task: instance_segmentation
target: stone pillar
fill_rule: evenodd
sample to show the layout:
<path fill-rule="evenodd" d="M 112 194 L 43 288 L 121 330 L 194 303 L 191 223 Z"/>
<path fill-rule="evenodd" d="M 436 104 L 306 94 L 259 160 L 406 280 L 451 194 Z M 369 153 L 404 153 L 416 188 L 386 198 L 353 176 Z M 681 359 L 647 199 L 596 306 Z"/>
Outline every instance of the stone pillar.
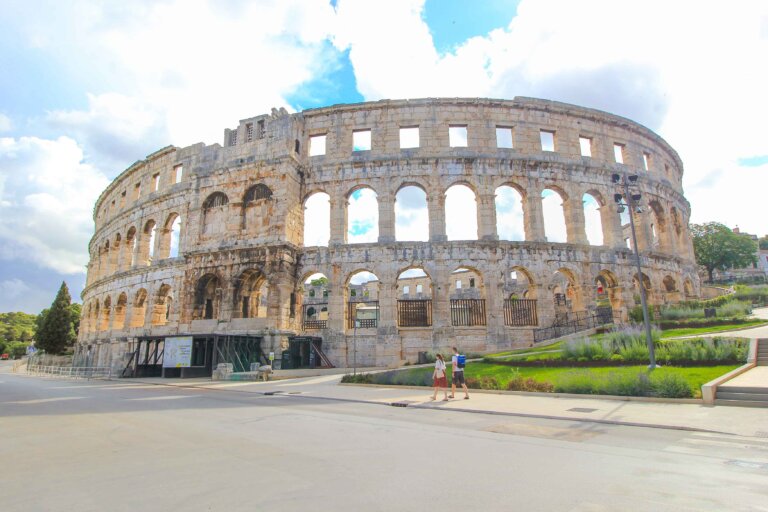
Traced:
<path fill-rule="evenodd" d="M 378 196 L 379 230 L 378 243 L 390 243 L 396 241 L 395 224 L 395 214 L 394 207 L 395 200 L 394 196 L 389 193 L 383 193 Z"/>
<path fill-rule="evenodd" d="M 445 220 L 445 195 L 440 192 L 428 195 L 427 201 L 428 203 L 429 229 L 429 240 L 438 242 L 447 240 Z"/>
<path fill-rule="evenodd" d="M 573 244 L 580 244 L 584 245 L 588 244 L 588 239 L 586 235 L 584 210 L 582 197 L 576 193 L 569 193 L 569 199 L 563 204 L 564 208 L 567 238 L 567 242 Z"/>
<path fill-rule="evenodd" d="M 621 219 L 617 209 L 617 205 L 609 203 L 599 208 L 603 233 L 603 245 L 608 247 L 619 248 L 626 248 L 624 241 L 623 233 L 621 223 Z"/>
<path fill-rule="evenodd" d="M 498 240 L 496 212 L 495 205 L 495 194 L 479 194 L 477 202 L 478 235 L 478 239 L 483 240 Z"/>
<path fill-rule="evenodd" d="M 533 187 L 528 189 L 524 199 L 525 205 L 524 211 L 525 241 L 539 242 L 546 241 L 544 229 L 544 221 L 541 194 L 542 191 L 537 187 Z"/>
<path fill-rule="evenodd" d="M 633 211 L 629 213 L 634 216 L 633 217 L 635 225 L 635 230 L 637 242 L 637 248 L 639 252 L 649 251 L 652 247 L 652 238 L 650 230 L 650 226 L 647 212 L 643 212 L 639 214 Z"/>
<path fill-rule="evenodd" d="M 554 323 L 555 313 L 553 298 L 549 293 L 546 285 L 542 284 L 537 284 L 530 287 L 535 289 L 537 304 L 537 309 L 538 327 L 549 327 Z"/>
<path fill-rule="evenodd" d="M 166 228 L 158 228 L 156 232 L 156 236 L 157 248 L 155 251 L 155 255 L 154 260 L 164 259 L 170 257 L 170 252 L 171 230 Z"/>
<path fill-rule="evenodd" d="M 348 202 L 346 198 L 340 198 L 332 197 L 330 200 L 330 237 L 329 246 L 346 244 L 347 226 L 347 210 Z"/>
<path fill-rule="evenodd" d="M 378 334 L 386 334 L 392 332 L 396 332 L 397 326 L 397 301 L 396 280 L 382 281 L 379 287 L 379 313 Z"/>
<path fill-rule="evenodd" d="M 431 273 L 432 297 L 432 324 L 433 329 L 443 328 L 451 326 L 450 302 L 449 299 L 451 288 L 450 270 L 447 270 L 448 274 L 445 278 L 442 274 L 434 271 Z"/>
<path fill-rule="evenodd" d="M 328 312 L 328 328 L 343 334 L 345 327 L 346 315 L 344 285 L 344 277 L 342 274 L 340 265 L 334 264 L 331 269 L 331 274 L 329 277 Z"/>
<path fill-rule="evenodd" d="M 292 329 L 290 314 L 291 302 L 291 295 L 295 290 L 292 279 L 287 275 L 280 275 L 269 284 L 269 293 L 267 309 L 267 317 L 275 320 L 275 324 L 278 329 Z M 300 318 L 301 314 L 300 309 L 297 304 L 295 316 Z"/>

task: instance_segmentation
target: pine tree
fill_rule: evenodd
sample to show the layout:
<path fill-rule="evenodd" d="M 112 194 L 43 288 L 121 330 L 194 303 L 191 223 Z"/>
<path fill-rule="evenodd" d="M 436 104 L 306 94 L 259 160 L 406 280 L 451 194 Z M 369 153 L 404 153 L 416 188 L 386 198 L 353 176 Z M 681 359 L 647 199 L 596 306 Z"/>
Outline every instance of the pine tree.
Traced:
<path fill-rule="evenodd" d="M 40 325 L 35 337 L 36 341 L 36 347 L 52 354 L 59 354 L 63 353 L 65 349 L 73 344 L 76 338 L 73 326 L 72 318 L 71 299 L 66 283 L 63 281 L 55 299 Z"/>

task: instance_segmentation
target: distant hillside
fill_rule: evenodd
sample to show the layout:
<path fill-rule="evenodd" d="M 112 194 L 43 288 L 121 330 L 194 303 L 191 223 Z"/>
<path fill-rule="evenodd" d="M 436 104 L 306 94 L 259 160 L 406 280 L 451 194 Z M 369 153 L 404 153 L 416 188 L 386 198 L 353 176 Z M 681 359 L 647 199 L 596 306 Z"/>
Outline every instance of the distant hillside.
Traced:
<path fill-rule="evenodd" d="M 37 316 L 21 312 L 10 312 L 8 313 L 0 313 L 0 340 L 5 342 L 18 341 L 27 342 L 32 340 L 35 332 L 35 323 Z"/>

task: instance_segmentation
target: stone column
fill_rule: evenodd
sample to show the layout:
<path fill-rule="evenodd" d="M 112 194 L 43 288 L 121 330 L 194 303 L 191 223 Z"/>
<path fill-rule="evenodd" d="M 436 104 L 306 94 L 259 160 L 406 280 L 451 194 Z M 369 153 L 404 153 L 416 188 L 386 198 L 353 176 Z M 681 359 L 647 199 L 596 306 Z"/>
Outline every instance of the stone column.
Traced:
<path fill-rule="evenodd" d="M 432 324 L 433 329 L 445 328 L 451 326 L 450 302 L 449 297 L 451 290 L 450 270 L 447 269 L 448 275 L 444 276 L 436 271 L 432 270 L 430 275 L 432 288 Z"/>
<path fill-rule="evenodd" d="M 489 194 L 479 194 L 477 202 L 478 237 L 481 240 L 498 240 L 496 212 L 495 205 L 495 194 L 491 193 Z"/>
<path fill-rule="evenodd" d="M 525 205 L 524 212 L 525 236 L 526 241 L 540 242 L 545 241 L 544 222 L 541 194 L 541 189 L 537 187 L 530 187 L 526 192 L 524 200 Z"/>
<path fill-rule="evenodd" d="M 563 204 L 564 208 L 567 238 L 567 242 L 573 244 L 580 244 L 584 245 L 588 244 L 585 228 L 585 220 L 582 196 L 576 192 L 569 192 L 569 199 Z"/>
<path fill-rule="evenodd" d="M 637 248 L 639 252 L 649 251 L 652 247 L 652 237 L 650 229 L 649 215 L 647 211 L 643 211 L 642 213 L 630 212 L 634 219 L 637 242 Z"/>
<path fill-rule="evenodd" d="M 429 229 L 429 241 L 447 241 L 445 218 L 445 194 L 438 192 L 436 193 L 428 193 L 427 203 L 428 201 Z"/>
<path fill-rule="evenodd" d="M 329 276 L 328 301 L 328 328 L 339 333 L 344 333 L 346 325 L 346 318 L 344 277 L 342 273 L 341 265 L 335 264 L 331 268 L 331 275 Z"/>
<path fill-rule="evenodd" d="M 329 245 L 342 245 L 346 243 L 347 227 L 347 210 L 348 202 L 346 198 L 331 197 L 330 202 L 330 238 Z"/>
<path fill-rule="evenodd" d="M 394 196 L 389 193 L 383 193 L 378 196 L 379 229 L 378 243 L 390 243 L 396 241 L 395 225 Z"/>
<path fill-rule="evenodd" d="M 537 309 L 538 327 L 548 327 L 553 324 L 555 316 L 555 312 L 553 298 L 549 293 L 546 285 L 542 284 L 537 284 L 530 287 L 535 289 L 537 304 Z"/>
<path fill-rule="evenodd" d="M 171 230 L 166 228 L 158 228 L 156 232 L 156 236 L 157 248 L 155 251 L 155 257 L 152 259 L 155 260 L 164 259 L 169 257 L 170 253 Z"/>
<path fill-rule="evenodd" d="M 607 203 L 599 208 L 603 233 L 603 245 L 608 247 L 619 248 L 626 248 L 624 241 L 623 233 L 621 223 L 621 219 L 617 209 L 617 205 L 611 203 Z"/>
<path fill-rule="evenodd" d="M 280 274 L 269 284 L 269 293 L 267 309 L 267 317 L 275 320 L 275 324 L 278 329 L 292 329 L 290 314 L 291 300 L 291 295 L 294 291 L 294 287 L 292 279 L 287 275 Z M 297 304 L 296 311 L 296 317 L 300 317 L 301 313 Z"/>
<path fill-rule="evenodd" d="M 397 300 L 396 281 L 393 279 L 382 280 L 379 289 L 379 294 L 378 298 L 379 304 L 379 313 L 378 334 L 386 334 L 397 331 Z"/>

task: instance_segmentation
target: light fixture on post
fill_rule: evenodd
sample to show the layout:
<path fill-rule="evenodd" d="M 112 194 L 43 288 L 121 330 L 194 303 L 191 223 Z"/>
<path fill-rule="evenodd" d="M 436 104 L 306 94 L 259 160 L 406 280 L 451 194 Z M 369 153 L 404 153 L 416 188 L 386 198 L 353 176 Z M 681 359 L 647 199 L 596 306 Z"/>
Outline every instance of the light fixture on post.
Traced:
<path fill-rule="evenodd" d="M 639 203 L 642 198 L 641 193 L 635 193 L 630 191 L 630 184 L 634 186 L 637 185 L 638 175 L 627 175 L 626 172 L 623 176 L 616 174 L 612 174 L 612 183 L 622 186 L 622 192 L 614 194 L 614 200 L 618 206 L 617 210 L 619 214 L 628 209 L 629 215 L 632 240 L 632 248 L 635 256 L 635 260 L 637 271 L 637 276 L 640 293 L 646 339 L 649 352 L 649 369 L 653 369 L 659 367 L 656 363 L 654 344 L 652 339 L 646 293 L 637 241 L 633 212 L 639 215 L 643 211 Z"/>

